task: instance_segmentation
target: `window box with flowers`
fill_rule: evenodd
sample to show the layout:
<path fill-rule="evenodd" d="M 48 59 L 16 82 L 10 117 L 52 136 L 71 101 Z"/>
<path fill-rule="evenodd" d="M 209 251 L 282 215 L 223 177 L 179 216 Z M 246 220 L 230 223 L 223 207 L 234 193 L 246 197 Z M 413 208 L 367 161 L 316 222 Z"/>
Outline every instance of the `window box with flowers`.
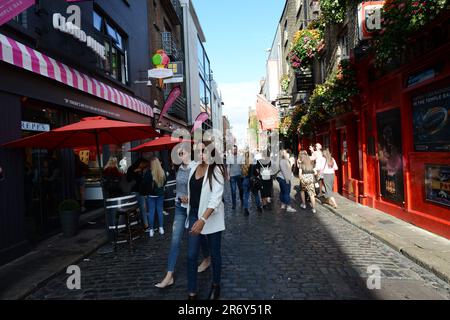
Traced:
<path fill-rule="evenodd" d="M 294 37 L 288 57 L 290 62 L 291 67 L 295 70 L 300 70 L 300 69 L 309 67 L 317 56 L 320 54 L 324 47 L 324 42 L 323 35 L 321 31 L 317 29 L 304 29 L 297 32 Z"/>

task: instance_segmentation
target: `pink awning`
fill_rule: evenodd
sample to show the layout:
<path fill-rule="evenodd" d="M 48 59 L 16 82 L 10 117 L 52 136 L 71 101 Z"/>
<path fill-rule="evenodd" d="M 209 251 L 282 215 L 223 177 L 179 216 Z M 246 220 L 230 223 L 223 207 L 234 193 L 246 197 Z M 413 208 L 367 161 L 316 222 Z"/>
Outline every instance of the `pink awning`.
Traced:
<path fill-rule="evenodd" d="M 151 106 L 106 84 L 53 59 L 10 38 L 0 34 L 0 60 L 40 75 L 47 77 L 84 92 L 142 114 L 153 117 L 153 110 Z"/>

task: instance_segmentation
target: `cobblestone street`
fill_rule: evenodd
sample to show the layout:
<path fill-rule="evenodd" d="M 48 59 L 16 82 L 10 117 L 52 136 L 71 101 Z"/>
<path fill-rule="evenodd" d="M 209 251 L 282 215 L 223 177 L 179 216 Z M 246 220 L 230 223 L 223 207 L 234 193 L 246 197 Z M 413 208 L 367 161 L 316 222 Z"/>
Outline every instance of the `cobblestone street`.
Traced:
<path fill-rule="evenodd" d="M 294 201 L 298 213 L 288 213 L 277 210 L 260 214 L 253 207 L 249 217 L 245 216 L 239 206 L 233 211 L 228 190 L 225 196 L 227 206 L 226 213 L 227 229 L 224 234 L 222 244 L 223 264 L 222 299 L 450 299 L 450 287 L 438 278 L 374 238 L 336 216 L 325 208 L 319 206 L 317 214 L 313 215 L 310 211 L 300 210 L 298 200 Z M 81 271 L 81 290 L 67 290 L 66 285 L 67 274 L 62 274 L 50 281 L 47 285 L 31 295 L 27 299 L 186 299 L 186 238 L 183 243 L 175 274 L 175 285 L 163 290 L 153 287 L 165 274 L 169 247 L 172 216 L 166 218 L 166 235 L 160 236 L 157 232 L 153 239 L 146 237 L 138 241 L 136 253 L 130 253 L 126 246 L 120 247 L 116 254 L 105 254 L 95 253 L 79 264 Z M 367 268 L 372 265 L 380 266 L 382 274 L 380 290 L 368 290 L 366 284 Z M 210 270 L 199 275 L 199 297 L 203 298 L 208 292 L 210 284 Z"/>

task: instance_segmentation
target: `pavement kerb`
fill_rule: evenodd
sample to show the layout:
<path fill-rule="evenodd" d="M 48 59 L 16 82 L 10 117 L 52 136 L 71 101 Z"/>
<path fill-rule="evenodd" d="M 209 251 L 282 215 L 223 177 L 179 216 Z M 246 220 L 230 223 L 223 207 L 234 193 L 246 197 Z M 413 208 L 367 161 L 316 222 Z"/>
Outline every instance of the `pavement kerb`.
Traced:
<path fill-rule="evenodd" d="M 337 210 L 329 206 L 325 205 L 319 200 L 318 203 L 323 207 L 327 209 L 334 214 L 352 225 L 365 232 L 387 245 L 393 249 L 399 252 L 406 257 L 427 270 L 433 273 L 442 280 L 450 284 L 450 274 L 440 270 L 432 264 L 427 262 L 428 260 L 414 253 L 414 250 L 412 250 L 407 246 L 403 246 L 398 243 L 394 240 L 389 240 L 384 236 L 377 232 L 356 223 L 342 214 Z"/>

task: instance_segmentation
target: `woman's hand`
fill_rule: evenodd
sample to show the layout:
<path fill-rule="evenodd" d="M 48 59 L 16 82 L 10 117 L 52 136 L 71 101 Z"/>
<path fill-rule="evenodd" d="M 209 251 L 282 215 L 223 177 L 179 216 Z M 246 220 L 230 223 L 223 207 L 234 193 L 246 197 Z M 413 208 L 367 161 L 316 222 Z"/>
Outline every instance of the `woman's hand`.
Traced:
<path fill-rule="evenodd" d="M 191 229 L 190 234 L 194 236 L 196 236 L 200 234 L 203 229 L 205 222 L 203 220 L 199 220 L 195 222 Z"/>
<path fill-rule="evenodd" d="M 188 204 L 189 200 L 190 199 L 186 196 L 182 196 L 181 198 L 180 196 L 181 203 L 186 204 Z"/>

